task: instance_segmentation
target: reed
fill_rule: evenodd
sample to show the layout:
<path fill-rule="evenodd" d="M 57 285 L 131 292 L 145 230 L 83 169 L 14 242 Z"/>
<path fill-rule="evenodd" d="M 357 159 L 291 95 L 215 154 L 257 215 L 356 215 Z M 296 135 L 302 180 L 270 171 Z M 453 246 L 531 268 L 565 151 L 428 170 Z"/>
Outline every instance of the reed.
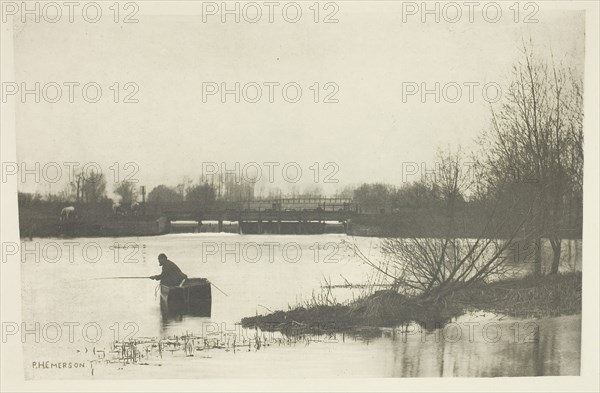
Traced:
<path fill-rule="evenodd" d="M 363 327 L 391 327 L 413 322 L 429 327 L 441 325 L 469 310 L 480 310 L 522 317 L 531 317 L 538 318 L 581 313 L 581 272 L 546 276 L 530 276 L 480 284 L 448 292 L 444 297 L 434 298 L 409 297 L 392 290 L 379 290 L 344 304 L 330 303 L 330 297 L 315 296 L 310 300 L 284 311 L 277 311 L 266 314 L 243 318 L 241 322 L 243 327 L 258 327 L 262 329 L 294 332 L 294 326 L 315 332 L 337 331 L 355 331 Z"/>

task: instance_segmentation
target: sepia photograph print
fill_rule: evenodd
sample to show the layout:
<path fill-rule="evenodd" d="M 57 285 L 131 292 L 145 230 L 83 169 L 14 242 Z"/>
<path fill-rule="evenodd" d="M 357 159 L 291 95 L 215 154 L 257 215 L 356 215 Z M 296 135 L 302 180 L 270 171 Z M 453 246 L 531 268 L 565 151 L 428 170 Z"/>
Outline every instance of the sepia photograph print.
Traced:
<path fill-rule="evenodd" d="M 599 391 L 598 186 L 599 3 L 592 1 L 99 1 L 7 1 L 1 0 L 1 349 L 2 392 L 66 391 Z"/>

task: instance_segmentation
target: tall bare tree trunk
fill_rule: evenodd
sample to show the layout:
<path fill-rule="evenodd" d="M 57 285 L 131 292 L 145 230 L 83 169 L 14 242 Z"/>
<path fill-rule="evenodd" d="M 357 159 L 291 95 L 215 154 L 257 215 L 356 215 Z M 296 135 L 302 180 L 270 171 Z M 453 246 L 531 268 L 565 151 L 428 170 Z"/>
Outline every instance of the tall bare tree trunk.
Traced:
<path fill-rule="evenodd" d="M 556 237 L 555 238 L 551 238 L 550 241 L 553 251 L 553 260 L 551 268 L 550 274 L 557 274 L 559 270 L 560 261 L 561 255 L 561 239 Z"/>
<path fill-rule="evenodd" d="M 541 275 L 542 273 L 542 252 L 541 245 L 542 247 L 542 242 L 540 236 L 535 239 L 534 270 L 534 274 L 537 275 Z"/>
<path fill-rule="evenodd" d="M 535 229 L 534 227 L 533 232 L 535 237 L 534 244 L 535 248 L 534 259 L 534 275 L 542 275 L 542 238 L 545 221 L 545 213 L 542 208 L 543 204 L 541 202 L 543 197 L 538 190 L 537 203 L 537 207 L 535 208 L 534 217 Z"/>

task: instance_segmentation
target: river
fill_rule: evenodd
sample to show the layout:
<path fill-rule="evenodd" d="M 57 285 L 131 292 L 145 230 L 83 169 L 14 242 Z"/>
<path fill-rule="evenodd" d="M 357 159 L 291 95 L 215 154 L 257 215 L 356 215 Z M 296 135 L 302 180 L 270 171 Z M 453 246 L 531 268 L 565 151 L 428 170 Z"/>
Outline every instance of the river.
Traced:
<path fill-rule="evenodd" d="M 321 294 L 320 286 L 326 281 L 336 284 L 366 282 L 372 273 L 369 267 L 338 244 L 343 241 L 356 243 L 368 257 L 377 259 L 379 238 L 351 238 L 345 235 L 289 235 L 171 234 L 155 237 L 125 238 L 34 239 L 23 243 L 24 254 L 21 272 L 23 321 L 19 327 L 23 339 L 25 375 L 28 379 L 104 378 L 303 377 L 378 377 L 579 375 L 581 315 L 533 320 L 516 319 L 482 312 L 473 312 L 460 316 L 447 325 L 427 330 L 412 325 L 362 334 L 305 335 L 291 339 L 280 334 L 243 329 L 237 324 L 244 317 L 305 303 Z M 164 320 L 160 313 L 155 281 L 147 279 L 105 279 L 109 277 L 145 277 L 160 273 L 157 256 L 163 252 L 190 277 L 206 277 L 219 288 L 213 288 L 212 316 L 208 318 L 184 317 L 177 320 Z M 159 339 L 183 335 L 219 338 L 220 345 L 186 353 L 182 350 L 161 352 L 152 343 Z M 112 342 L 132 338 L 147 339 L 145 357 L 126 364 L 113 349 Z M 565 255 L 561 270 L 581 269 L 581 243 L 572 241 L 563 247 Z M 332 290 L 337 302 L 360 296 L 360 290 Z M 551 259 L 546 249 L 544 260 Z"/>

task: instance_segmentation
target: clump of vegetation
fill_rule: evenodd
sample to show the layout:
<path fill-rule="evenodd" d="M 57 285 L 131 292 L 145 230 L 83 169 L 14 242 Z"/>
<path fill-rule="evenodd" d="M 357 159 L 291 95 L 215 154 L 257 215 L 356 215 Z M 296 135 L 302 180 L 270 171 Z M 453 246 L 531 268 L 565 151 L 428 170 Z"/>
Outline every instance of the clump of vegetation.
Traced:
<path fill-rule="evenodd" d="M 474 285 L 466 289 L 462 288 L 450 292 L 443 298 L 406 297 L 393 290 L 378 291 L 347 304 L 312 304 L 307 307 L 300 305 L 287 311 L 278 311 L 265 315 L 243 318 L 241 322 L 244 327 L 260 327 L 261 329 L 281 331 L 289 335 L 346 331 L 353 332 L 365 327 L 392 327 L 415 322 L 427 328 L 439 326 L 464 313 L 469 310 L 481 310 L 521 317 L 547 317 L 581 313 L 582 278 L 580 272 L 571 273 L 545 276 L 530 276 Z"/>
<path fill-rule="evenodd" d="M 475 308 L 500 313 L 517 317 L 531 317 L 535 318 L 564 315 L 581 313 L 582 287 L 582 278 L 581 271 L 563 274 L 544 276 L 532 275 L 518 279 L 505 280 L 482 285 L 477 285 L 456 294 L 450 301 L 460 304 L 464 307 Z"/>

